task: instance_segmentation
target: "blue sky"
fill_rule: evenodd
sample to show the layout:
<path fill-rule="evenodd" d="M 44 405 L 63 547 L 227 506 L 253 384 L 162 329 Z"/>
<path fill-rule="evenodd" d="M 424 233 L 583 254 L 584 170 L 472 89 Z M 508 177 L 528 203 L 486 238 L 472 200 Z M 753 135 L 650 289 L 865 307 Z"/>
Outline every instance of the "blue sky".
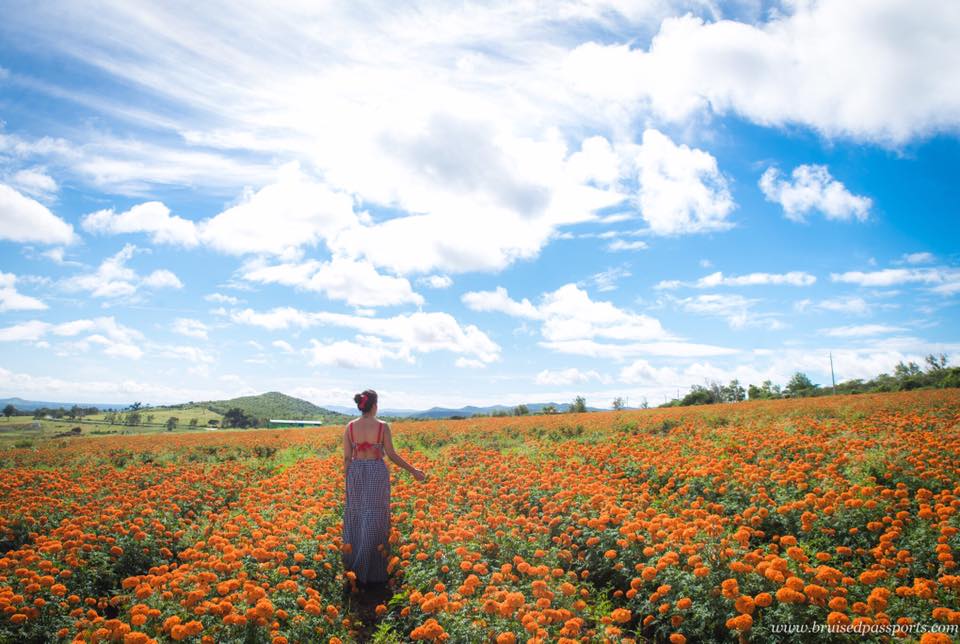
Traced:
<path fill-rule="evenodd" d="M 591 406 L 606 407 L 617 396 L 656 404 L 706 380 L 785 383 L 797 369 L 827 384 L 831 352 L 839 380 L 870 377 L 933 352 L 959 358 L 960 249 L 957 242 L 960 87 L 953 81 L 959 62 L 960 11 L 949 3 L 858 0 L 810 2 L 558 2 L 546 7 L 513 3 L 284 4 L 249 1 L 181 11 L 170 5 L 0 2 L 0 395 L 59 401 L 173 403 L 279 390 L 326 405 L 348 405 L 354 391 L 373 386 L 390 409 L 568 400 L 583 394 Z"/>

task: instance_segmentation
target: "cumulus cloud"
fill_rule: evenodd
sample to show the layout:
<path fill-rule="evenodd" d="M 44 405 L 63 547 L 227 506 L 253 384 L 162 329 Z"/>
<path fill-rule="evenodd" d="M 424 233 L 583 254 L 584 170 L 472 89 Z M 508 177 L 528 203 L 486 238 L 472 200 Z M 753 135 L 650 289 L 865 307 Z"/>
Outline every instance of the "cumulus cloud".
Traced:
<path fill-rule="evenodd" d="M 867 197 L 852 195 L 842 183 L 832 178 L 826 166 L 820 165 L 800 165 L 792 171 L 791 180 L 781 179 L 779 170 L 772 167 L 766 170 L 759 181 L 759 185 L 767 200 L 781 205 L 787 218 L 802 223 L 810 211 L 818 211 L 824 214 L 827 219 L 866 221 L 873 201 Z"/>
<path fill-rule="evenodd" d="M 637 179 L 639 186 L 635 201 L 652 234 L 669 235 L 726 230 L 734 225 L 726 219 L 735 206 L 729 191 L 726 180 L 718 169 L 716 159 L 707 152 L 677 144 L 657 130 L 649 129 L 644 132 L 635 160 L 638 174 Z"/>
<path fill-rule="evenodd" d="M 106 355 L 134 359 L 139 359 L 144 353 L 140 345 L 143 340 L 143 334 L 133 328 L 120 324 L 112 317 L 101 317 L 92 319 L 83 319 L 57 324 L 33 320 L 0 329 L 0 342 L 37 341 L 50 335 L 62 338 L 78 338 L 70 341 L 70 349 L 76 351 L 87 351 L 92 345 L 100 346 Z"/>
<path fill-rule="evenodd" d="M 430 275 L 419 279 L 418 283 L 433 289 L 443 289 L 448 288 L 453 285 L 453 281 L 448 275 Z"/>
<path fill-rule="evenodd" d="M 51 200 L 57 192 L 59 188 L 55 180 L 41 167 L 32 167 L 18 170 L 10 177 L 10 183 L 22 192 L 35 198 L 47 201 Z"/>
<path fill-rule="evenodd" d="M 659 289 L 674 289 L 684 286 L 696 288 L 712 288 L 722 286 L 788 285 L 795 286 L 810 286 L 816 282 L 816 277 L 806 272 L 800 271 L 793 271 L 779 274 L 775 273 L 758 272 L 737 276 L 725 276 L 722 272 L 718 271 L 691 282 L 685 282 L 678 280 L 665 280 L 658 283 L 654 288 Z"/>
<path fill-rule="evenodd" d="M 409 281 L 405 278 L 380 274 L 370 263 L 341 257 L 335 257 L 326 262 L 311 260 L 299 263 L 286 263 L 269 265 L 254 262 L 241 272 L 245 280 L 260 283 L 276 283 L 322 293 L 331 299 L 342 300 L 354 306 L 377 307 L 397 305 L 406 303 L 423 304 L 423 297 L 413 291 Z"/>
<path fill-rule="evenodd" d="M 600 373 L 594 370 L 584 371 L 572 367 L 567 369 L 557 370 L 543 370 L 536 375 L 534 382 L 539 385 L 560 386 L 564 386 L 587 383 L 591 381 L 607 384 L 611 383 L 611 378 Z"/>
<path fill-rule="evenodd" d="M 204 296 L 204 300 L 211 302 L 222 304 L 236 305 L 240 303 L 240 299 L 233 296 L 226 295 L 216 292 Z"/>
<path fill-rule="evenodd" d="M 940 131 L 956 131 L 960 125 L 960 93 L 949 72 L 960 65 L 960 53 L 954 45 L 960 22 L 960 14 L 952 4 L 931 0 L 877 3 L 873 0 L 843 0 L 787 3 L 767 21 L 747 24 L 730 20 L 707 21 L 689 14 L 664 20 L 646 51 L 626 44 L 583 43 L 570 53 L 564 65 L 569 83 L 607 113 L 631 112 L 647 108 L 662 119 L 682 123 L 700 113 L 736 114 L 762 126 L 804 125 L 828 136 L 897 144 Z"/>
<path fill-rule="evenodd" d="M 11 273 L 7 273 L 0 271 L 0 312 L 14 311 L 19 310 L 42 310 L 47 308 L 47 305 L 42 301 L 34 297 L 25 295 L 17 291 L 16 286 L 17 276 Z"/>
<path fill-rule="evenodd" d="M 881 324 L 866 324 L 864 325 L 852 325 L 822 329 L 821 332 L 832 337 L 858 337 L 889 334 L 901 332 L 905 330 L 903 327 Z"/>
<path fill-rule="evenodd" d="M 10 186 L 0 183 L 0 238 L 15 242 L 36 242 L 46 244 L 71 244 L 76 238 L 71 225 L 52 213 L 47 207 L 35 200 L 22 194 Z"/>
<path fill-rule="evenodd" d="M 178 289 L 183 286 L 179 279 L 170 270 L 158 269 L 144 277 L 126 265 L 138 249 L 135 245 L 127 244 L 119 252 L 103 261 L 95 272 L 77 275 L 66 279 L 59 284 L 68 291 L 87 291 L 94 297 L 108 299 L 134 296 L 140 288 L 173 288 Z"/>
<path fill-rule="evenodd" d="M 364 339 L 365 353 L 368 357 L 375 354 L 381 361 L 384 357 L 405 358 L 416 353 L 446 351 L 472 357 L 487 363 L 498 360 L 501 348 L 475 325 L 460 325 L 454 317 L 446 313 L 434 312 L 428 313 L 420 312 L 384 318 L 378 318 L 323 312 L 307 312 L 285 307 L 263 312 L 246 309 L 232 312 L 231 317 L 236 322 L 274 330 L 320 326 L 330 326 L 356 330 Z M 322 356 L 339 355 L 347 346 L 340 344 L 331 349 L 329 343 L 319 343 Z"/>
<path fill-rule="evenodd" d="M 908 284 L 922 284 L 929 285 L 933 291 L 943 294 L 951 294 L 960 292 L 960 269 L 943 267 L 939 268 L 891 268 L 865 272 L 861 271 L 852 271 L 841 273 L 831 273 L 831 280 L 835 282 L 853 284 L 864 287 L 885 287 Z"/>
<path fill-rule="evenodd" d="M 935 256 L 929 252 L 916 252 L 912 253 L 904 254 L 903 261 L 910 264 L 916 264 L 931 263 L 935 261 Z"/>
<path fill-rule="evenodd" d="M 171 330 L 175 333 L 189 337 L 201 339 L 207 339 L 207 335 L 209 328 L 206 324 L 198 320 L 187 318 L 176 318 L 173 323 Z"/>
<path fill-rule="evenodd" d="M 646 360 L 642 359 L 637 359 L 630 364 L 622 368 L 619 374 L 619 380 L 624 383 L 631 384 L 660 385 L 673 386 L 682 379 L 674 369 L 666 367 L 656 367 Z"/>
<path fill-rule="evenodd" d="M 382 369 L 384 359 L 403 359 L 412 362 L 411 352 L 400 346 L 390 346 L 379 338 L 366 336 L 357 336 L 357 342 L 349 341 L 338 341 L 326 343 L 311 339 L 311 346 L 307 351 L 310 358 L 310 364 L 314 366 L 333 366 L 347 368 L 372 369 Z"/>
<path fill-rule="evenodd" d="M 609 302 L 595 301 L 576 284 L 567 284 L 554 291 L 542 294 L 539 305 L 535 305 L 525 298 L 520 301 L 512 299 L 506 289 L 498 287 L 493 291 L 467 292 L 460 298 L 468 308 L 478 311 L 496 312 L 540 322 L 541 346 L 560 353 L 620 359 L 639 354 L 680 356 L 701 355 L 718 355 L 735 352 L 731 349 L 682 341 L 666 331 L 656 318 L 624 310 Z"/>
<path fill-rule="evenodd" d="M 648 248 L 648 244 L 641 240 L 629 241 L 621 239 L 618 239 L 611 242 L 607 245 L 607 250 L 614 252 L 621 251 L 628 251 L 643 250 Z"/>
<path fill-rule="evenodd" d="M 349 195 L 334 190 L 304 173 L 297 163 L 281 167 L 278 179 L 244 198 L 240 203 L 201 223 L 200 236 L 204 243 L 220 251 L 232 254 L 259 253 L 269 255 L 283 255 L 302 246 L 311 246 L 343 229 L 355 224 L 356 218 L 353 209 L 353 200 Z"/>
<path fill-rule="evenodd" d="M 724 318 L 731 328 L 738 329 L 748 327 L 764 327 L 771 330 L 781 329 L 784 325 L 775 314 L 759 313 L 754 310 L 754 306 L 759 300 L 746 298 L 736 294 L 705 294 L 681 299 L 676 300 L 677 305 L 685 311 L 697 314 L 715 316 Z"/>
<path fill-rule="evenodd" d="M 112 234 L 131 233 L 148 233 L 154 243 L 179 245 L 192 248 L 198 244 L 198 235 L 194 222 L 171 214 L 170 209 L 161 202 L 151 201 L 139 204 L 124 212 L 118 214 L 111 209 L 98 211 L 84 216 L 81 221 L 81 225 L 87 232 Z"/>

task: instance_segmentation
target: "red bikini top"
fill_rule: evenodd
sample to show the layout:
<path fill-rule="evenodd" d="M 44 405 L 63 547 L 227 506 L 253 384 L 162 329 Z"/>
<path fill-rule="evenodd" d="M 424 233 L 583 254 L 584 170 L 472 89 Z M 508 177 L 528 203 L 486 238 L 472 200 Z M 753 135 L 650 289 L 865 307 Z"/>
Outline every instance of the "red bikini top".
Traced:
<path fill-rule="evenodd" d="M 376 447 L 378 447 L 382 454 L 383 449 L 382 444 L 383 423 L 380 421 L 378 428 L 378 438 L 376 443 L 365 442 L 357 443 L 354 442 L 353 431 L 353 423 L 356 421 L 352 421 L 349 425 L 349 434 L 351 443 L 355 450 L 360 449 L 370 449 Z"/>

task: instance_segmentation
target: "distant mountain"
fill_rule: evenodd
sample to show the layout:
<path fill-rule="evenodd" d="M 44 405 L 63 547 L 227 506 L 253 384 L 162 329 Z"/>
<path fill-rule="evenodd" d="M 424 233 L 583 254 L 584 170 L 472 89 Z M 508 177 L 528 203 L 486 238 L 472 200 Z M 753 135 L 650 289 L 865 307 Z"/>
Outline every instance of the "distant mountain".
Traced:
<path fill-rule="evenodd" d="M 334 422 L 345 421 L 358 415 L 356 407 L 336 406 L 320 407 L 307 401 L 278 392 L 270 392 L 259 395 L 240 397 L 228 400 L 193 402 L 174 405 L 154 406 L 148 408 L 158 411 L 167 410 L 179 410 L 196 407 L 206 408 L 222 415 L 235 406 L 255 418 L 266 418 L 300 420 L 310 420 L 321 419 Z M 378 412 L 384 417 L 438 419 L 492 414 L 496 412 L 512 414 L 515 406 L 494 405 L 485 407 L 469 406 L 458 408 L 434 407 L 428 410 L 382 409 Z M 75 403 L 65 403 L 30 401 L 18 398 L 0 399 L 0 409 L 7 404 L 13 404 L 18 410 L 31 411 L 41 407 L 63 407 L 69 409 Z M 531 414 L 539 413 L 548 405 L 553 405 L 559 413 L 567 412 L 571 406 L 567 403 L 528 403 L 527 408 Z M 101 410 L 126 409 L 130 404 L 106 404 L 78 403 L 84 407 L 96 407 Z M 597 408 L 588 407 L 588 411 L 603 411 Z"/>
<path fill-rule="evenodd" d="M 194 402 L 166 407 L 170 409 L 180 409 L 190 407 L 203 407 L 224 415 L 230 408 L 238 408 L 247 414 L 261 419 L 265 418 L 299 420 L 313 420 L 318 419 L 333 420 L 342 415 L 334 411 L 317 406 L 307 401 L 278 392 L 270 392 L 259 395 L 239 397 L 234 399 L 215 401 Z"/>
<path fill-rule="evenodd" d="M 83 407 L 95 407 L 100 410 L 118 410 L 127 408 L 131 403 L 85 403 L 63 402 L 50 402 L 26 400 L 18 397 L 0 399 L 0 408 L 4 407 L 8 404 L 12 404 L 18 411 L 31 411 L 41 408 L 60 408 L 69 409 L 76 405 Z"/>
<path fill-rule="evenodd" d="M 435 407 L 428 410 L 408 413 L 406 417 L 413 418 L 436 419 L 459 417 L 469 417 L 479 415 L 490 415 L 497 412 L 502 413 L 512 414 L 516 406 L 497 405 L 483 407 L 469 406 L 454 409 L 448 408 Z M 541 413 L 544 407 L 551 405 L 560 413 L 565 413 L 571 408 L 569 403 L 554 403 L 529 403 L 525 405 L 531 414 Z M 587 407 L 588 412 L 604 411 L 598 408 Z M 385 410 L 382 415 L 388 415 Z"/>

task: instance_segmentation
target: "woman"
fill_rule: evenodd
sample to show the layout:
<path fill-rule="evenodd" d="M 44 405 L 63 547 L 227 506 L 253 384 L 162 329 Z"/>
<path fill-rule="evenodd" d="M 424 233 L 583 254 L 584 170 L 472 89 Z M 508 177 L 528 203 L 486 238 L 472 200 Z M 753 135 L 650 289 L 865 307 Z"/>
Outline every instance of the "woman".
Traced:
<path fill-rule="evenodd" d="M 408 463 L 393 448 L 391 427 L 375 417 L 378 410 L 377 393 L 372 390 L 367 390 L 353 398 L 363 416 L 347 424 L 343 437 L 343 449 L 346 485 L 346 497 L 343 526 L 343 561 L 345 569 L 353 571 L 361 585 L 383 583 L 387 581 L 387 562 L 389 557 L 390 509 L 390 483 L 389 474 L 383 459 L 384 453 L 395 463 L 411 473 L 417 481 L 423 481 L 426 474 Z"/>

